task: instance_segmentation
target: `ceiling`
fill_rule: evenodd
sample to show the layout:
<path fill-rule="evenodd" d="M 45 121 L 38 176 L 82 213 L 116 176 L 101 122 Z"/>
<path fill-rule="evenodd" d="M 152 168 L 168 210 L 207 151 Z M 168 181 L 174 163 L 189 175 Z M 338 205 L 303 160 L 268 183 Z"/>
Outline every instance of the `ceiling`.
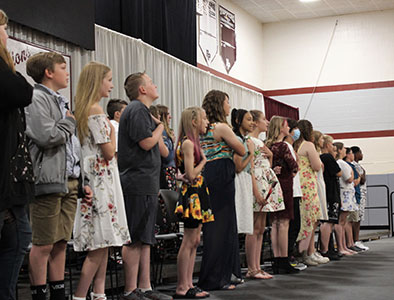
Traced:
<path fill-rule="evenodd" d="M 234 3 L 245 10 L 252 15 L 256 17 L 263 23 L 278 22 L 283 21 L 323 17 L 374 11 L 394 9 L 394 0 L 320 0 L 315 2 L 303 3 L 298 0 L 230 0 Z"/>

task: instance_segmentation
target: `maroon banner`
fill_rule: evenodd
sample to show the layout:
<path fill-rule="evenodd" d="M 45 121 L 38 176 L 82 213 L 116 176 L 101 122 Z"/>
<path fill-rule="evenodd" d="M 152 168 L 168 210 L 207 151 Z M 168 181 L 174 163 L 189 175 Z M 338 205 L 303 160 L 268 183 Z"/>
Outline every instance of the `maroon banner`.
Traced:
<path fill-rule="evenodd" d="M 221 56 L 224 63 L 227 73 L 229 73 L 234 64 L 236 60 L 236 46 L 235 23 L 235 15 L 223 7 L 219 5 L 219 16 L 221 44 Z"/>

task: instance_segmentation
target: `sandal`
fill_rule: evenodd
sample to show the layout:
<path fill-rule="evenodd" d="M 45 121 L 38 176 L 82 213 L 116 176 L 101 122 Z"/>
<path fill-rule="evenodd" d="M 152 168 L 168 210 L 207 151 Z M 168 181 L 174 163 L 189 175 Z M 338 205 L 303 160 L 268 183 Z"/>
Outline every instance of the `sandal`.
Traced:
<path fill-rule="evenodd" d="M 272 275 L 268 273 L 263 270 L 260 270 L 260 272 L 263 276 L 262 280 L 263 279 L 272 279 L 273 277 Z"/>
<path fill-rule="evenodd" d="M 210 297 L 210 293 L 206 291 L 205 291 L 199 287 L 197 286 L 194 287 L 194 288 L 197 292 L 198 293 L 204 293 L 205 297 Z"/>
<path fill-rule="evenodd" d="M 207 297 L 208 296 L 198 296 L 197 294 L 201 293 L 200 291 L 195 288 L 190 288 L 186 293 L 185 295 L 182 295 L 175 293 L 173 296 L 174 299 L 203 299 Z"/>
<path fill-rule="evenodd" d="M 245 277 L 248 279 L 254 279 L 258 280 L 265 279 L 263 276 L 263 275 L 260 270 L 248 270 L 248 271 Z"/>
<path fill-rule="evenodd" d="M 105 294 L 97 294 L 93 292 L 92 291 L 90 295 L 92 300 L 107 300 L 107 298 Z"/>
<path fill-rule="evenodd" d="M 234 290 L 236 289 L 236 285 L 232 284 L 227 284 L 223 286 L 219 289 L 222 290 L 227 290 L 229 291 Z"/>

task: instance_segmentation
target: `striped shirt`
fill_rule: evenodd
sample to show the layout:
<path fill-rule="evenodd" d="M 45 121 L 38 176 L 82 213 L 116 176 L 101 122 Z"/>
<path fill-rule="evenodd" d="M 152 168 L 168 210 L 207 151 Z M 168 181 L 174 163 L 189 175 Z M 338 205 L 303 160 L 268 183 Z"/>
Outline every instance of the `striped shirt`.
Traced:
<path fill-rule="evenodd" d="M 213 134 L 214 128 L 215 130 L 216 123 L 212 123 L 214 124 L 210 124 L 209 128 L 206 134 L 200 138 L 200 143 L 208 162 L 213 161 L 218 159 L 222 159 L 226 158 L 233 159 L 233 151 L 227 144 L 224 140 L 219 142 L 214 139 Z"/>

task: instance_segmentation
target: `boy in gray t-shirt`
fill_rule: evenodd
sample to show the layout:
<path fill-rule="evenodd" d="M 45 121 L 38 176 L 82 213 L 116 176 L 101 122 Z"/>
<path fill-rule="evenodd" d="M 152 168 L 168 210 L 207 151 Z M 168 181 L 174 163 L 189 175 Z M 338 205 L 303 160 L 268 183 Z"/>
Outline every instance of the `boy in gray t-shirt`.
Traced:
<path fill-rule="evenodd" d="M 131 102 L 126 108 L 121 116 L 119 128 L 118 162 L 129 229 L 132 243 L 123 248 L 122 254 L 125 268 L 125 291 L 121 299 L 142 299 L 146 298 L 167 300 L 173 298 L 152 290 L 150 283 L 150 246 L 155 243 L 154 227 L 156 219 L 158 200 L 160 166 L 161 162 L 160 155 L 167 156 L 168 151 L 163 142 L 162 135 L 164 125 L 150 114 L 149 108 L 158 97 L 157 88 L 148 75 L 144 73 L 136 73 L 128 76 L 125 81 L 125 91 Z"/>

